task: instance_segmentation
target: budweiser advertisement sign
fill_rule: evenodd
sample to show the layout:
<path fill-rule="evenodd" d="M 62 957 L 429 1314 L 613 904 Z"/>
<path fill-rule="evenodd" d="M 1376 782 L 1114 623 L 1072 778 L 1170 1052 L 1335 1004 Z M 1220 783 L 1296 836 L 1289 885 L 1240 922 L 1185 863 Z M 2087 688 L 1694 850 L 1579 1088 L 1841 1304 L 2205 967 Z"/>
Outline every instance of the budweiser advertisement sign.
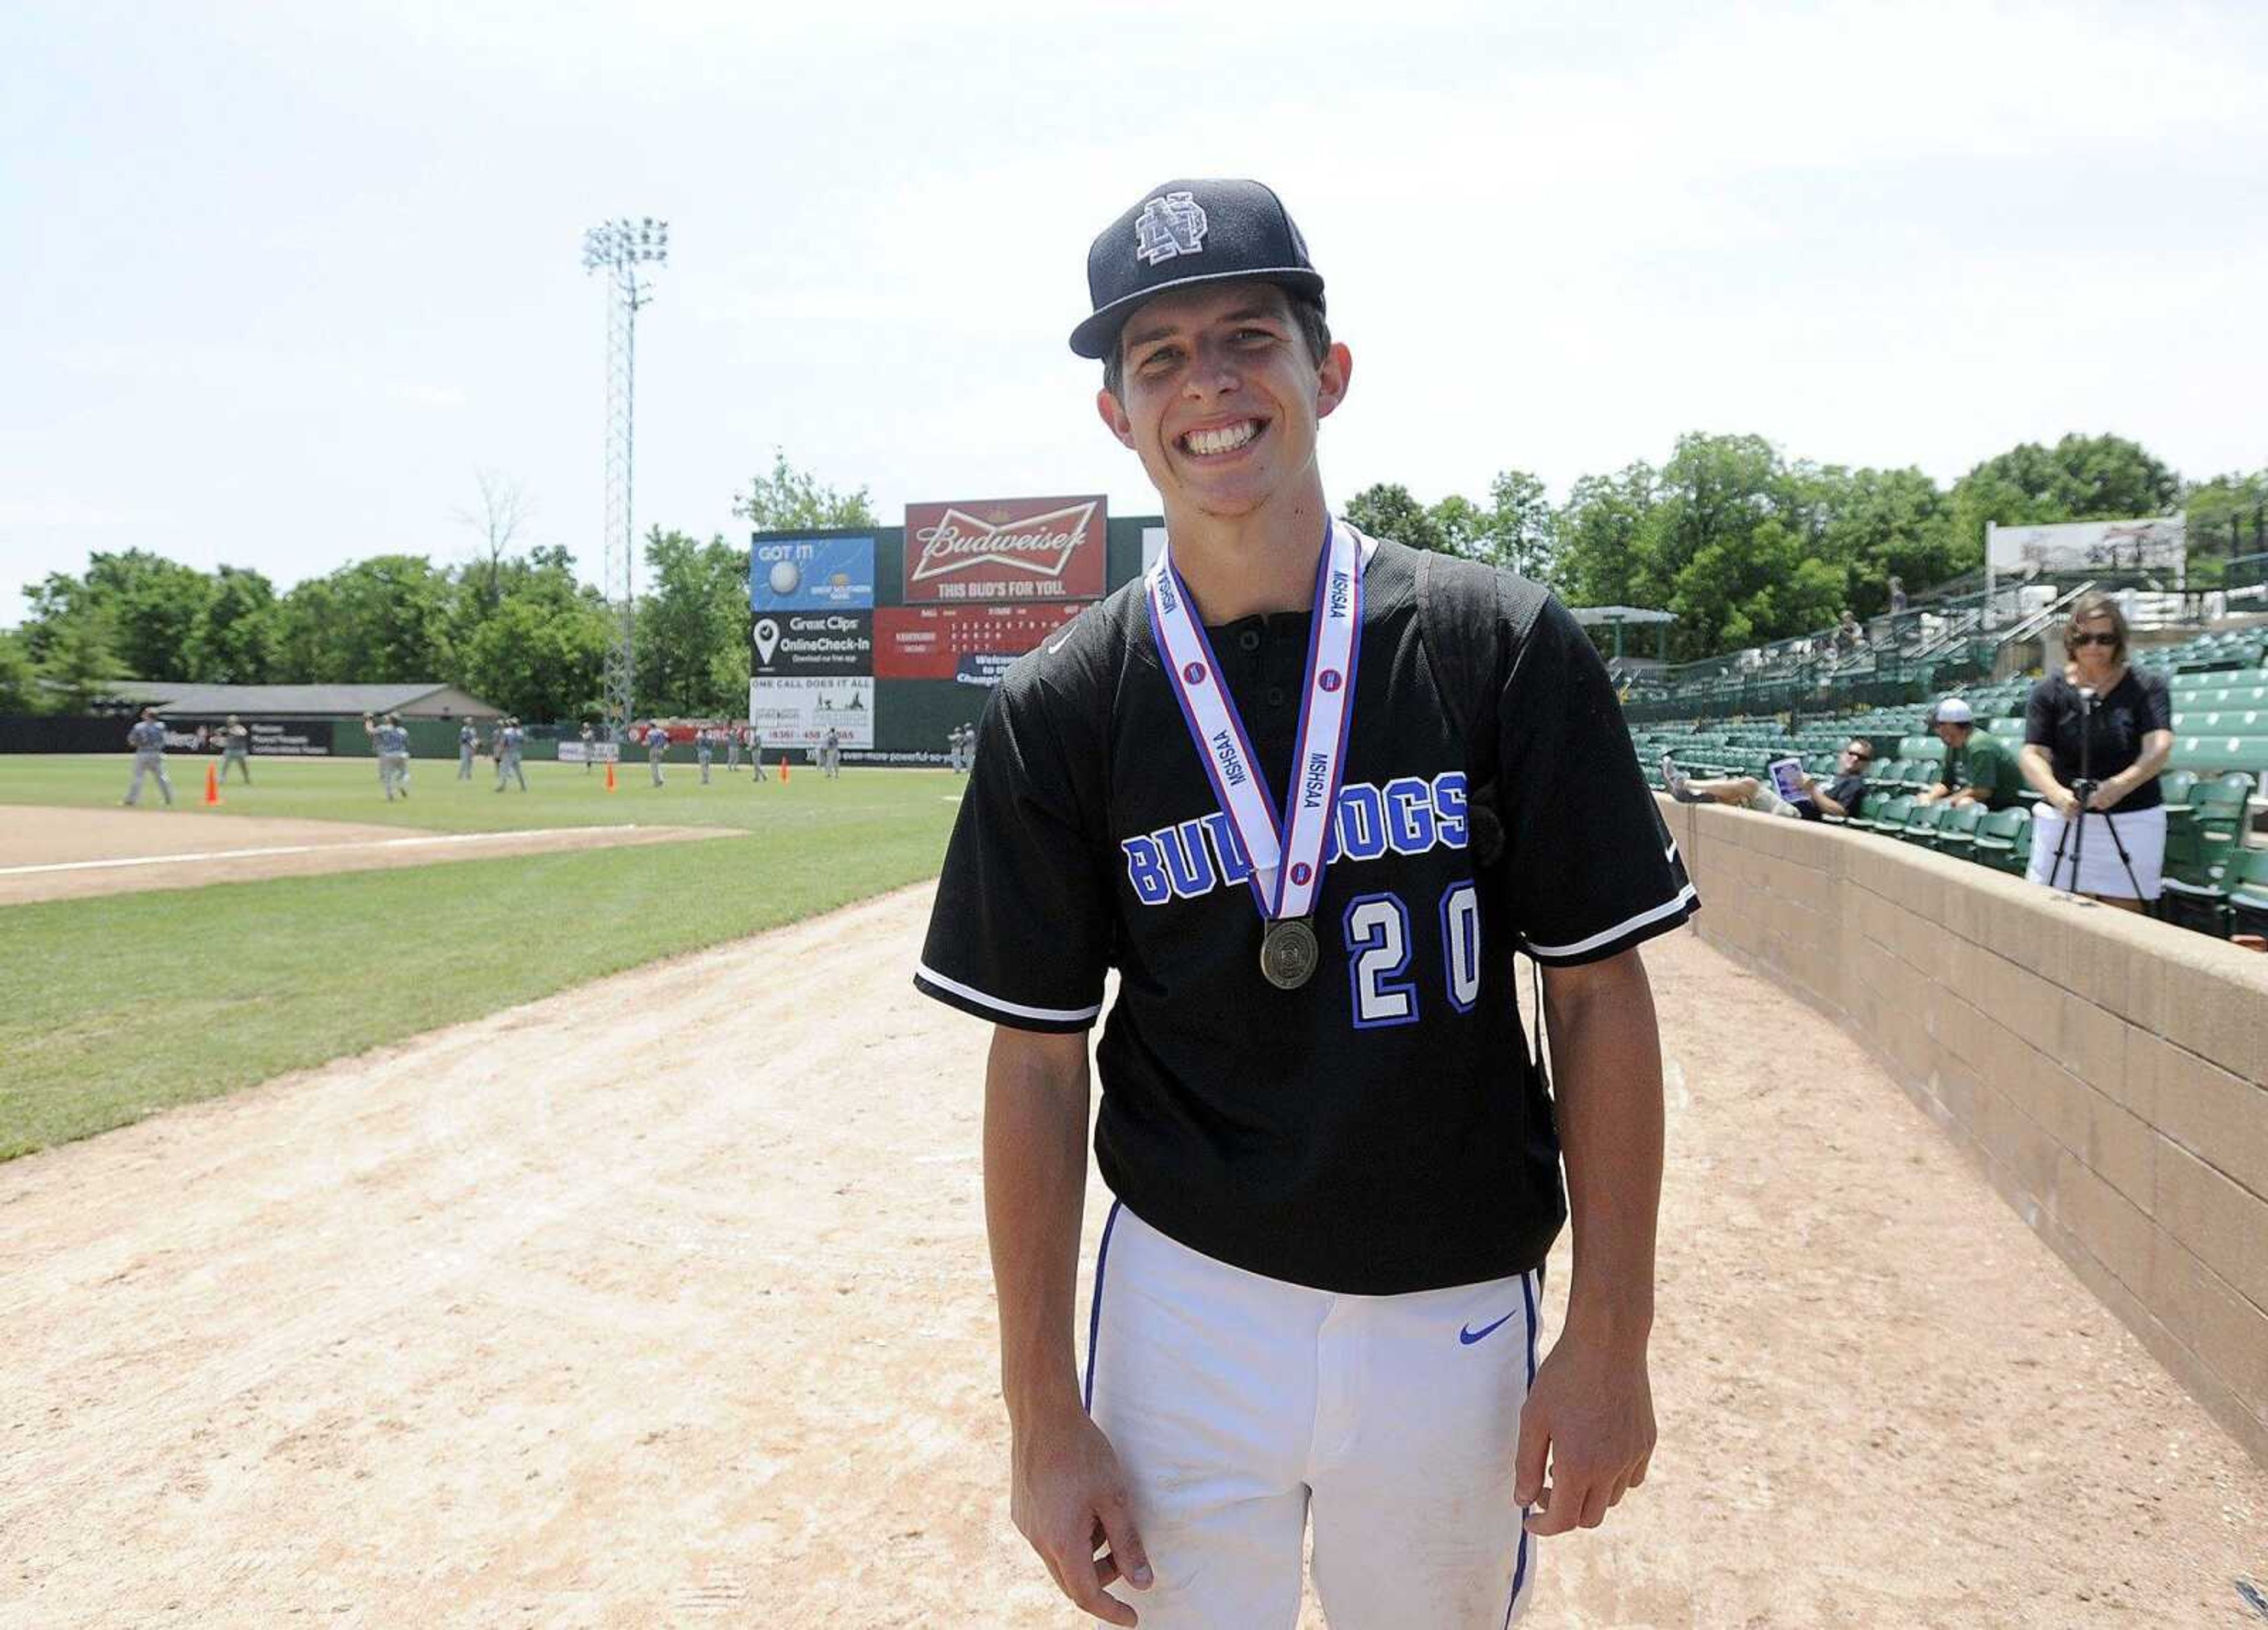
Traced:
<path fill-rule="evenodd" d="M 1107 556 L 1105 498 L 1099 496 L 912 505 L 906 511 L 902 600 L 907 603 L 1003 603 L 1092 600 L 1105 593 Z"/>

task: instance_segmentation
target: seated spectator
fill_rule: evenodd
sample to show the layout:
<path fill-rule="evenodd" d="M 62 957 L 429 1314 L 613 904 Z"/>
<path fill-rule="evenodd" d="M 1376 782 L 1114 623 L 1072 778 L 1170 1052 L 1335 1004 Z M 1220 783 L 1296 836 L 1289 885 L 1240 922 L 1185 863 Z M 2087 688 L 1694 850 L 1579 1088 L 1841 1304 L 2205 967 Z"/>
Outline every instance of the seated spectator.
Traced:
<path fill-rule="evenodd" d="M 1846 608 L 1841 612 L 1838 624 L 1834 633 L 1834 643 L 1837 650 L 1845 655 L 1855 655 L 1865 645 L 1864 633 L 1852 611 Z"/>
<path fill-rule="evenodd" d="M 1907 612 L 1909 601 L 1908 595 L 1900 576 L 1893 574 L 1888 578 L 1889 611 L 1892 616 L 1902 616 Z"/>
<path fill-rule="evenodd" d="M 1866 765 L 1873 759 L 1871 745 L 1855 738 L 1841 751 L 1837 778 L 1824 784 L 1809 773 L 1802 776 L 1804 796 L 1795 800 L 1784 800 L 1770 780 L 1744 776 L 1697 780 L 1686 775 L 1666 752 L 1660 763 L 1664 786 L 1677 802 L 1714 801 L 1764 814 L 1816 821 L 1827 814 L 1846 819 L 1856 808 L 1864 791 Z"/>
<path fill-rule="evenodd" d="M 2024 776 L 2043 800 L 2036 807 L 2028 878 L 2137 912 L 2159 895 L 2167 825 L 2159 778 L 2173 747 L 2169 690 L 2163 676 L 2127 667 L 2127 624 L 2114 599 L 2090 593 L 2074 605 L 2063 638 L 2068 660 L 2061 671 L 2035 683 L 2029 699 L 2021 763 Z M 2085 777 L 2093 781 L 2083 798 L 2078 785 Z"/>
<path fill-rule="evenodd" d="M 1950 808 L 1981 803 L 1988 811 L 2010 808 L 2020 802 L 2024 792 L 2023 772 L 2010 745 L 1975 726 L 1972 710 L 1966 701 L 1955 696 L 1941 699 L 1931 714 L 1931 728 L 1948 751 L 1940 779 L 1917 796 L 1918 803 L 1947 802 Z"/>

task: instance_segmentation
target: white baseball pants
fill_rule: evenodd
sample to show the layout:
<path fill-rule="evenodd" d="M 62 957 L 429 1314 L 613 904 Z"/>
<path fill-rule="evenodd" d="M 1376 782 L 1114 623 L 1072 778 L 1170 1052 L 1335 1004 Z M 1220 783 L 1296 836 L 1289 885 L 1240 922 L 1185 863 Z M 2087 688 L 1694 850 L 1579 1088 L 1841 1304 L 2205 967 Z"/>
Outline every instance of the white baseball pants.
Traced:
<path fill-rule="evenodd" d="M 1144 1630 L 1292 1630 L 1300 1614 L 1303 1530 L 1312 1521 L 1315 1589 L 1333 1630 L 1505 1630 L 1531 1597 L 1537 1559 L 1513 1494 L 1520 1412 L 1535 1370 L 1540 1273 L 1401 1295 L 1334 1294 L 1248 1272 L 1182 1246 L 1115 1205 L 1101 1245 L 1089 1322 L 1088 1409 L 1119 1455 L 1156 1581 L 1151 1590 L 1112 1589 L 1137 1608 Z"/>

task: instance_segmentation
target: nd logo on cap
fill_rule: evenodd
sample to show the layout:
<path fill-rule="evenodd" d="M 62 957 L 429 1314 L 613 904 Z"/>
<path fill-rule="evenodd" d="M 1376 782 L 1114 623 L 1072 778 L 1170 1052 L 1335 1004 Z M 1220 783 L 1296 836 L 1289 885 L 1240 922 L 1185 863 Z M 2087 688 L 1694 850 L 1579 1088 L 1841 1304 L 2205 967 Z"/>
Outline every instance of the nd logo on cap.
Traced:
<path fill-rule="evenodd" d="M 1189 191 L 1180 190 L 1148 199 L 1136 222 L 1137 255 L 1152 267 L 1179 255 L 1200 254 L 1208 226 L 1206 214 Z"/>

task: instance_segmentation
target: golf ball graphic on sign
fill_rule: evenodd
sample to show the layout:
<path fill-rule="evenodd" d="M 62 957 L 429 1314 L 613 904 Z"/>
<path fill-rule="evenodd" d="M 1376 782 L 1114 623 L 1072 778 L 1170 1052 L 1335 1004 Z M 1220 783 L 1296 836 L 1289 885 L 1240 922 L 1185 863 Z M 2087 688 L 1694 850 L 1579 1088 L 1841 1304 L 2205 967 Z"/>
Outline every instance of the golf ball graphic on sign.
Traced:
<path fill-rule="evenodd" d="M 775 594 L 784 597 L 793 594 L 800 585 L 801 574 L 799 567 L 792 560 L 781 560 L 772 564 L 770 572 L 770 586 Z"/>

